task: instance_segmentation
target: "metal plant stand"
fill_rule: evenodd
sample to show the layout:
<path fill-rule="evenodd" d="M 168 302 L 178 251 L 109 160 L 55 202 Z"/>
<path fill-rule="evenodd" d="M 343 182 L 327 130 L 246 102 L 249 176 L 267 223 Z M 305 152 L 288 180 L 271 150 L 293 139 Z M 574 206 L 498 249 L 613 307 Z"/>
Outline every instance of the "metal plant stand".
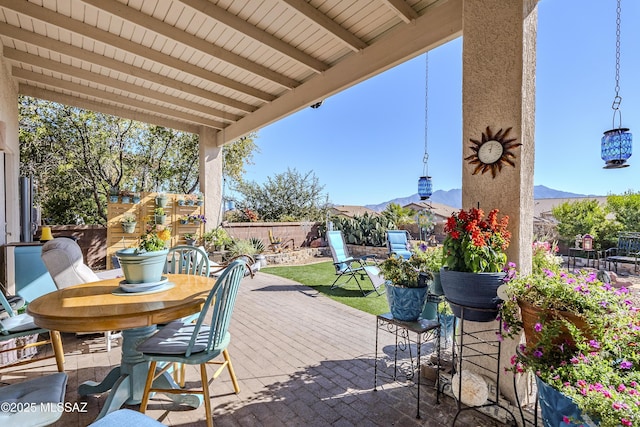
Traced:
<path fill-rule="evenodd" d="M 401 376 L 411 385 L 416 384 L 417 388 L 416 396 L 417 402 L 417 409 L 416 418 L 420 420 L 421 353 L 422 343 L 435 339 L 437 359 L 437 372 L 435 383 L 437 390 L 436 403 L 439 403 L 440 387 L 440 320 L 431 320 L 419 319 L 414 322 L 405 322 L 394 319 L 391 313 L 377 315 L 376 342 L 374 373 L 374 391 L 377 391 L 378 381 L 378 341 L 379 331 L 382 330 L 395 335 L 395 345 L 393 361 L 393 380 L 398 381 Z M 398 360 L 398 350 L 409 352 L 409 363 Z M 415 359 L 412 349 L 412 343 L 416 348 Z M 417 380 L 413 380 L 417 374 Z"/>
<path fill-rule="evenodd" d="M 457 411 L 452 423 L 454 427 L 460 412 L 467 410 L 474 410 L 486 407 L 497 407 L 503 409 L 513 419 L 513 425 L 517 426 L 516 418 L 510 409 L 500 404 L 500 394 L 499 389 L 501 368 L 500 364 L 501 344 L 500 340 L 486 340 L 477 335 L 486 332 L 494 333 L 500 331 L 503 323 L 499 321 L 498 329 L 496 329 L 493 322 L 486 323 L 492 326 L 487 329 L 470 332 L 465 332 L 465 312 L 473 308 L 449 302 L 449 304 L 457 306 L 461 311 L 461 316 L 459 320 L 459 332 L 453 334 L 453 367 L 451 375 L 459 374 L 459 380 L 457 386 Z M 461 402 L 462 390 L 462 382 L 461 375 L 463 368 L 463 362 L 471 365 L 486 373 L 487 376 L 495 379 L 495 393 L 489 397 L 485 404 L 477 406 L 466 406 Z M 482 357 L 495 362 L 495 368 L 482 365 L 475 361 Z M 452 379 L 452 393 L 455 385 Z M 476 308 L 472 309 L 476 311 L 480 309 Z"/>

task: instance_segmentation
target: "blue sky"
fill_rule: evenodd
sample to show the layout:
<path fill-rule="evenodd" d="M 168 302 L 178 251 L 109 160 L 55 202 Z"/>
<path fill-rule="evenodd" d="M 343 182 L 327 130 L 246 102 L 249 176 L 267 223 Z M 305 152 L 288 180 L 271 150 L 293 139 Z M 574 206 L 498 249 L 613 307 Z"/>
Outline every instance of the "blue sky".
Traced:
<path fill-rule="evenodd" d="M 631 167 L 605 171 L 600 155 L 600 139 L 604 131 L 612 128 L 615 66 L 615 0 L 540 0 L 538 7 L 535 184 L 575 193 L 604 195 L 638 189 L 640 185 L 640 76 L 640 1 L 622 0 L 621 51 L 621 68 L 622 124 L 635 132 L 635 153 L 629 160 Z M 254 164 L 247 167 L 246 180 L 260 182 L 291 167 L 303 172 L 314 171 L 332 203 L 360 205 L 380 203 L 398 197 L 404 197 L 417 193 L 417 179 L 422 174 L 424 145 L 425 60 L 423 55 L 329 98 L 317 109 L 307 108 L 260 130 L 257 142 L 261 152 L 255 155 Z M 462 146 L 461 87 L 462 76 L 461 63 L 462 39 L 457 39 L 429 52 L 429 116 L 428 127 L 429 173 L 433 178 L 434 190 L 447 190 L 461 187 Z"/>

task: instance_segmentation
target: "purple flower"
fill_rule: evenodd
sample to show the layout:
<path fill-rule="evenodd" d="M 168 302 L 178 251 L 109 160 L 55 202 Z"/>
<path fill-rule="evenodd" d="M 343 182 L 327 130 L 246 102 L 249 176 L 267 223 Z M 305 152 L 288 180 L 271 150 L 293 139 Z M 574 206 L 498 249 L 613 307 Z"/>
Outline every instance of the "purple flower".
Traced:
<path fill-rule="evenodd" d="M 536 323 L 534 327 L 534 330 L 537 332 L 541 332 L 543 328 L 541 324 L 540 323 Z"/>
<path fill-rule="evenodd" d="M 533 356 L 537 358 L 541 358 L 543 355 L 543 353 L 541 349 L 537 349 L 533 352 Z"/>
<path fill-rule="evenodd" d="M 426 252 L 428 247 L 427 246 L 424 242 L 421 242 L 419 246 L 419 248 L 422 252 Z"/>
<path fill-rule="evenodd" d="M 620 369 L 624 369 L 626 370 L 631 369 L 633 365 L 632 362 L 631 362 L 624 360 L 619 364 Z"/>

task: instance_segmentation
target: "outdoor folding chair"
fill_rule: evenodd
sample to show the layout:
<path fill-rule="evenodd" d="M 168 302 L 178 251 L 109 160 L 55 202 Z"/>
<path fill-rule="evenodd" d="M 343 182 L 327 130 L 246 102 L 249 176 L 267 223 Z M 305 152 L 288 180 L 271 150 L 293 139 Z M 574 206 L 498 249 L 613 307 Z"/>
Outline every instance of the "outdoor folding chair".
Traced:
<path fill-rule="evenodd" d="M 226 367 L 230 375 L 235 392 L 239 394 L 239 386 L 231 362 L 227 348 L 231 339 L 228 329 L 240 283 L 245 275 L 246 263 L 240 259 L 233 262 L 216 281 L 195 324 L 178 321 L 174 321 L 160 329 L 157 333 L 138 345 L 137 350 L 142 352 L 145 360 L 151 362 L 139 411 L 145 413 L 152 392 L 160 393 L 203 394 L 207 426 L 213 426 L 206 364 L 210 363 L 220 365 L 213 375 L 215 380 Z M 152 387 L 153 381 L 169 369 L 173 363 L 182 363 L 200 366 L 201 376 L 201 388 L 196 390 L 178 389 L 162 389 Z M 224 361 L 212 361 L 220 355 L 224 356 Z M 167 363 L 156 372 L 159 363 Z M 208 313 L 213 305 L 212 314 Z M 210 323 L 204 324 L 205 319 Z"/>
<path fill-rule="evenodd" d="M 345 285 L 354 279 L 364 296 L 372 292 L 376 292 L 380 296 L 380 284 L 373 283 L 373 291 L 369 292 L 365 292 L 358 280 L 357 275 L 361 275 L 361 280 L 364 280 L 366 273 L 366 269 L 370 267 L 375 268 L 377 264 L 376 255 L 365 255 L 357 257 L 350 256 L 343 235 L 341 231 L 327 231 L 326 235 L 328 244 L 332 253 L 333 261 L 337 276 L 331 286 L 332 290 Z M 344 282 L 338 283 L 339 279 L 345 275 L 349 278 Z"/>
<path fill-rule="evenodd" d="M 388 255 L 396 254 L 396 255 L 405 259 L 409 259 L 412 254 L 409 244 L 409 236 L 407 230 L 388 230 L 386 234 L 387 240 Z"/>
<path fill-rule="evenodd" d="M 11 352 L 17 352 L 17 355 L 24 354 L 30 354 L 28 349 L 48 344 L 51 344 L 53 351 L 53 355 L 37 358 L 39 359 L 24 359 L 19 357 L 15 363 L 11 363 L 10 366 L 16 366 L 42 359 L 55 358 L 57 366 L 59 372 L 64 372 L 64 353 L 61 338 L 58 331 L 51 331 L 38 327 L 31 316 L 25 313 L 21 314 L 15 313 L 4 295 L 0 291 L 0 304 L 6 313 L 6 317 L 0 320 L 0 343 L 13 340 L 16 344 L 7 348 L 0 350 L 0 354 Z M 17 344 L 16 338 L 18 338 L 49 333 L 49 338 L 42 339 L 36 338 L 35 342 L 23 344 Z"/>

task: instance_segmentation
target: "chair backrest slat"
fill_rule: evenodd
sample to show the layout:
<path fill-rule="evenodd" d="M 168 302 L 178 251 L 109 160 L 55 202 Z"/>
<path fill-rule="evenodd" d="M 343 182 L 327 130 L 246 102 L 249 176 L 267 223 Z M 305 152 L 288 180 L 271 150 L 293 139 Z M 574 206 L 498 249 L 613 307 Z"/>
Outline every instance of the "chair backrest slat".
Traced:
<path fill-rule="evenodd" d="M 181 274 L 187 274 L 209 276 L 210 272 L 210 263 L 208 255 L 204 249 L 200 247 L 183 245 L 179 245 L 169 249 L 164 269 L 164 273 Z"/>
<path fill-rule="evenodd" d="M 200 330 L 207 317 L 209 311 L 213 306 L 211 317 L 210 327 L 207 347 L 205 351 L 209 352 L 219 345 L 226 335 L 229 326 L 237 295 L 240 283 L 243 278 L 246 267 L 246 262 L 239 258 L 228 266 L 216 281 L 205 302 L 197 320 L 196 325 L 185 355 L 189 357 L 195 344 Z"/>

